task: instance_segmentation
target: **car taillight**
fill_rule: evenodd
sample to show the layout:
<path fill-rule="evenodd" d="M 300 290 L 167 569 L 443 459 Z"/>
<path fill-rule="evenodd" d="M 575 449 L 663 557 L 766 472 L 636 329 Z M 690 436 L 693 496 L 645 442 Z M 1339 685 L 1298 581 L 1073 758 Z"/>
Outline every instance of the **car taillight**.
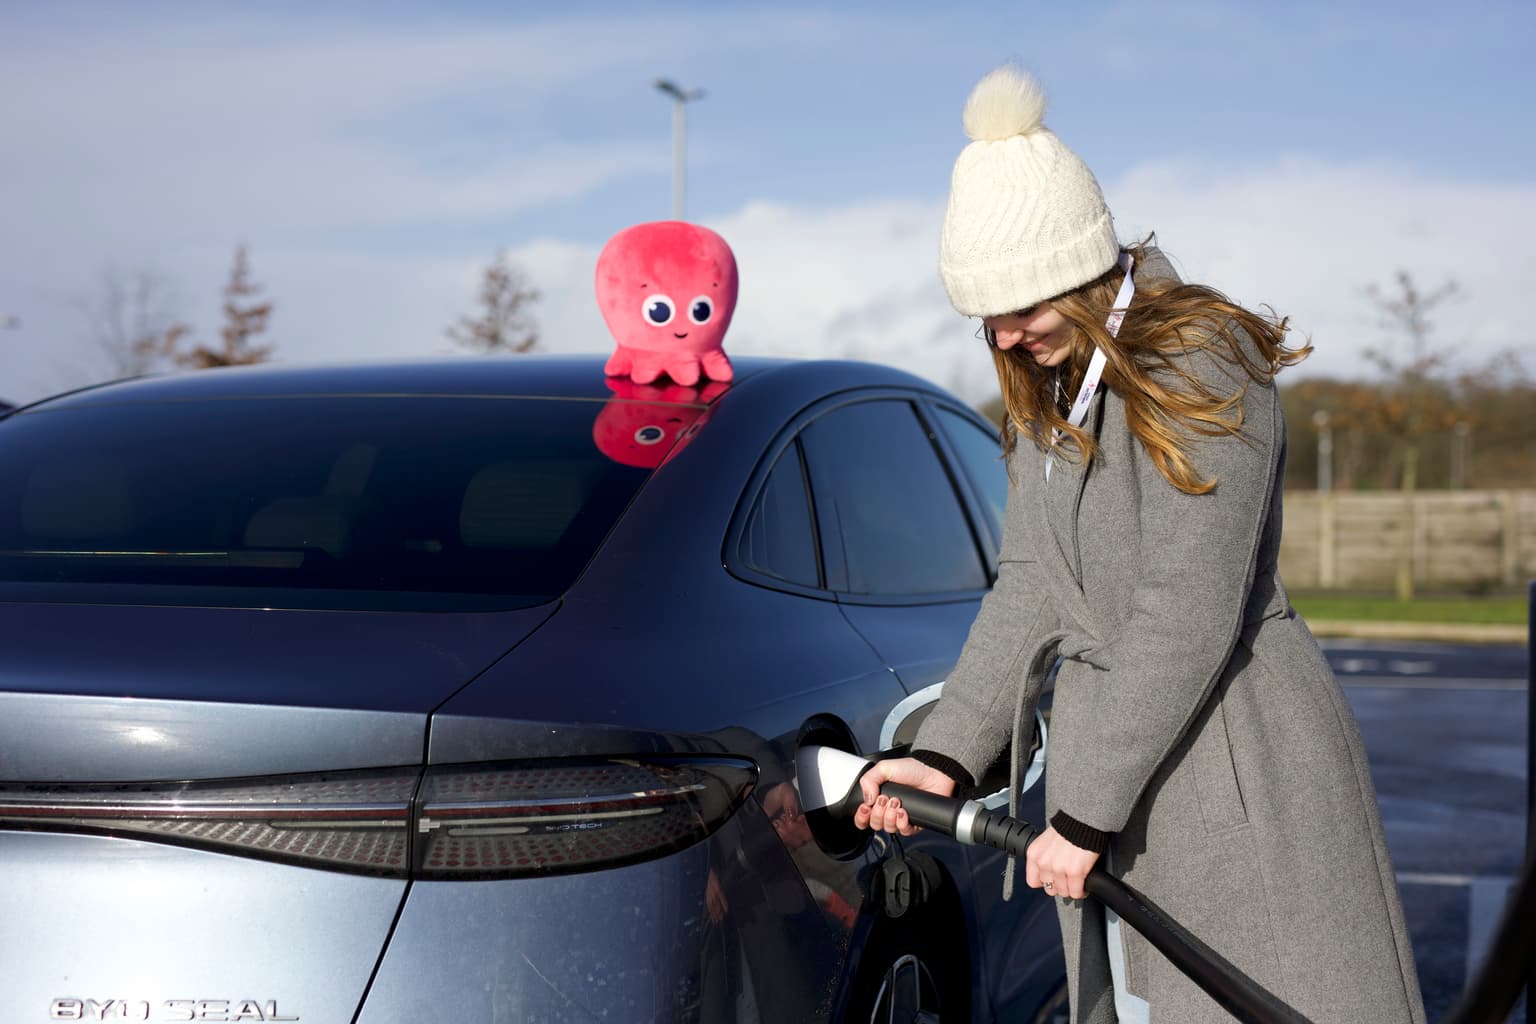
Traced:
<path fill-rule="evenodd" d="M 706 837 L 728 819 L 752 791 L 757 766 L 743 758 L 642 757 L 459 765 L 412 769 L 214 783 L 93 786 L 0 783 L 0 828 L 85 832 L 133 837 L 345 871 L 439 879 L 464 879 L 573 872 L 633 862 L 681 849 Z"/>
<path fill-rule="evenodd" d="M 309 865 L 380 874 L 403 874 L 409 863 L 408 838 L 412 796 L 420 774 L 418 769 L 198 783 L 88 786 L 82 785 L 0 784 L 0 827 L 114 834 Z"/>
<path fill-rule="evenodd" d="M 651 758 L 433 767 L 427 774 L 415 827 L 420 838 L 415 859 L 416 874 L 430 878 L 461 878 L 511 874 L 561 873 L 632 862 L 686 847 L 710 834 L 740 806 L 756 781 L 756 765 L 744 759 Z"/>

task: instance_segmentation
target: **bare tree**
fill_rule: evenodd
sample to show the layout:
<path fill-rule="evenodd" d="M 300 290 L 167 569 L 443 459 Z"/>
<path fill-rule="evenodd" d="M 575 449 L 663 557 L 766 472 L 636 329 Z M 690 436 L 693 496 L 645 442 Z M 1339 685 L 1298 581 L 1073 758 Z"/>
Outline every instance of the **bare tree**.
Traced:
<path fill-rule="evenodd" d="M 1437 387 L 1433 377 L 1449 363 L 1450 349 L 1438 349 L 1432 344 L 1434 331 L 1429 315 L 1438 307 L 1461 293 L 1456 282 L 1450 279 L 1429 293 L 1420 292 L 1408 271 L 1399 271 L 1396 277 L 1397 292 L 1389 295 L 1373 284 L 1365 292 L 1383 316 L 1383 324 L 1407 344 L 1393 349 L 1370 348 L 1365 351 L 1366 358 L 1384 374 L 1381 415 L 1385 427 L 1401 437 L 1401 489 L 1413 492 L 1417 486 L 1420 443 L 1427 433 L 1448 428 L 1455 419 L 1444 386 Z"/>
<path fill-rule="evenodd" d="M 1396 291 L 1388 294 L 1373 283 L 1365 292 L 1382 315 L 1384 325 L 1404 343 L 1390 350 L 1374 348 L 1365 351 L 1366 358 L 1385 374 L 1377 414 L 1383 428 L 1398 439 L 1401 471 L 1398 482 L 1408 501 L 1417 487 L 1421 444 L 1428 433 L 1449 429 L 1457 419 L 1446 386 L 1433 378 L 1449 361 L 1450 352 L 1433 346 L 1434 330 L 1430 315 L 1440 306 L 1460 294 L 1456 281 L 1448 280 L 1427 294 L 1418 288 L 1409 272 L 1401 269 L 1396 276 Z M 1401 600 L 1413 597 L 1411 544 L 1405 544 L 1397 572 L 1397 593 Z"/>
<path fill-rule="evenodd" d="M 107 359 L 111 377 L 137 376 L 155 369 L 165 360 L 157 351 L 158 344 L 176 325 L 177 319 L 173 311 L 177 301 L 174 291 L 164 276 L 145 267 L 126 271 L 110 267 L 100 273 L 95 292 L 72 303 L 87 320 L 91 340 Z"/>
<path fill-rule="evenodd" d="M 254 301 L 262 289 L 251 281 L 249 263 L 245 247 L 237 246 L 230 276 L 225 288 L 223 310 L 226 322 L 220 333 L 221 345 L 217 349 L 198 343 L 182 348 L 192 332 L 185 325 L 174 324 L 158 336 L 148 339 L 143 346 L 143 351 L 169 360 L 177 365 L 195 369 L 256 364 L 269 360 L 276 346 L 254 344 L 252 339 L 266 330 L 273 307 L 271 301 Z"/>
<path fill-rule="evenodd" d="M 508 260 L 505 251 L 499 251 L 485 272 L 480 293 L 482 311 L 478 317 L 463 317 L 445 332 L 452 341 L 466 348 L 485 353 L 506 352 L 525 353 L 534 350 L 538 341 L 538 327 L 529 307 L 540 298 L 540 293 L 529 285 L 525 274 Z"/>

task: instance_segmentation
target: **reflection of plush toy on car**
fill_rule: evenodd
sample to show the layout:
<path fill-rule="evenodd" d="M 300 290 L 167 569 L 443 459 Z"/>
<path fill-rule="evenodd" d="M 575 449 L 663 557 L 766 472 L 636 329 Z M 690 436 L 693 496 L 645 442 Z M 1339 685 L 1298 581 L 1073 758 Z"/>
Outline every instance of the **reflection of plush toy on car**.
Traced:
<path fill-rule="evenodd" d="M 729 387 L 723 382 L 709 382 L 699 386 L 640 384 L 622 378 L 608 377 L 607 384 L 614 394 L 597 416 L 593 425 L 593 439 L 600 451 L 620 464 L 644 468 L 656 468 L 680 451 L 697 433 L 709 416 L 709 403 Z"/>
<path fill-rule="evenodd" d="M 731 249 L 716 232 L 678 220 L 637 224 L 613 235 L 600 254 L 596 270 L 596 292 L 602 315 L 617 345 L 604 370 L 609 376 L 626 377 L 646 385 L 665 375 L 677 384 L 693 385 L 703 376 L 716 381 L 731 381 L 733 371 L 721 343 L 734 311 L 738 289 L 737 267 Z"/>

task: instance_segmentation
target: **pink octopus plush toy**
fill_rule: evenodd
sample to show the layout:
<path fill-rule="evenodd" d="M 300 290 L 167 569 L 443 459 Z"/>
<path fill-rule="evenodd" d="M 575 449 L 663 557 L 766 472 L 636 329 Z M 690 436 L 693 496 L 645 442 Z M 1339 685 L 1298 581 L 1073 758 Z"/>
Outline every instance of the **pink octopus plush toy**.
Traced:
<path fill-rule="evenodd" d="M 717 233 L 698 225 L 680 221 L 660 221 L 631 226 L 612 237 L 599 255 L 596 271 L 596 291 L 601 313 L 617 344 L 605 367 L 605 374 L 647 385 L 664 375 L 676 384 L 692 386 L 703 376 L 716 381 L 730 381 L 734 372 L 721 344 L 732 316 L 738 293 L 737 267 L 731 249 Z"/>

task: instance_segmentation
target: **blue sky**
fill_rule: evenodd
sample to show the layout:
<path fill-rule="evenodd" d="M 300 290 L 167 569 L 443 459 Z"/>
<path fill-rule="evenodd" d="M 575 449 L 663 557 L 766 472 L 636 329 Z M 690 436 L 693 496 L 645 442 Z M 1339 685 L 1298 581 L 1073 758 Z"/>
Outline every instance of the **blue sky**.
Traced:
<path fill-rule="evenodd" d="M 20 317 L 22 327 L 0 332 L 0 397 L 29 399 L 110 373 L 78 306 L 99 291 L 102 273 L 153 270 L 175 316 L 211 337 L 233 246 L 243 243 L 276 308 L 270 335 L 283 359 L 306 361 L 446 353 L 445 326 L 472 308 L 481 269 L 505 248 L 545 293 L 538 310 L 547 349 L 597 351 L 610 345 L 591 296 L 592 264 L 604 240 L 625 225 L 670 216 L 671 106 L 650 84 L 663 75 L 708 94 L 689 108 L 688 216 L 721 231 L 737 252 L 743 292 L 728 351 L 872 358 L 909 367 L 980 400 L 992 385 L 966 323 L 949 311 L 935 277 L 936 241 L 965 95 L 985 70 L 1010 59 L 1038 75 L 1049 95 L 1047 122 L 1095 168 L 1125 239 L 1154 229 L 1187 275 L 1290 314 L 1319 347 L 1309 372 L 1362 374 L 1361 349 L 1388 343 L 1362 290 L 1405 267 L 1428 286 L 1454 276 L 1466 297 L 1441 313 L 1437 335 L 1471 365 L 1503 348 L 1528 345 L 1520 246 L 1536 232 L 1534 9 L 1529 3 L 1251 3 L 699 5 L 564 4 L 554 16 L 531 4 L 48 2 L 10 1 L 0 21 L 0 312 Z"/>

